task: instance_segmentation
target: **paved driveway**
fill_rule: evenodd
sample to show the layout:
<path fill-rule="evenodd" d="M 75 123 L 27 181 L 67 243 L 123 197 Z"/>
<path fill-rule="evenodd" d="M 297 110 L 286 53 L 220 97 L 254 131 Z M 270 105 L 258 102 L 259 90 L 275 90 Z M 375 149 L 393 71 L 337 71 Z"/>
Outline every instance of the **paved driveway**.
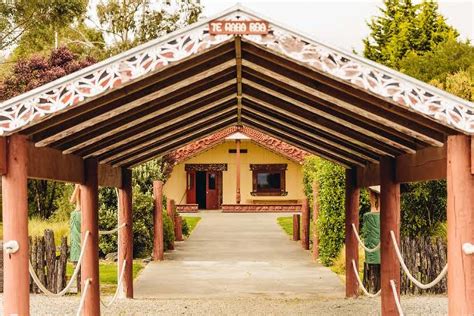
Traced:
<path fill-rule="evenodd" d="M 188 240 L 176 244 L 176 250 L 165 255 L 165 261 L 149 263 L 135 282 L 135 298 L 178 298 L 263 296 L 298 297 L 318 296 L 322 298 L 343 298 L 344 288 L 339 278 L 327 268 L 313 262 L 309 252 L 302 249 L 300 243 L 291 241 L 277 223 L 276 218 L 285 214 L 227 214 L 209 211 L 198 214 L 202 219 Z"/>

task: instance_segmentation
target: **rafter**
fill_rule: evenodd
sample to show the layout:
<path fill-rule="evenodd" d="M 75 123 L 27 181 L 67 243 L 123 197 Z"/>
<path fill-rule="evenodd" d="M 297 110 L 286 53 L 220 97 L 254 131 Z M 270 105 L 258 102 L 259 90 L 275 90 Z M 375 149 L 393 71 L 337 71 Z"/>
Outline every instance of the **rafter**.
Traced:
<path fill-rule="evenodd" d="M 420 132 L 420 128 L 416 128 L 412 123 L 412 128 L 406 127 L 408 120 L 403 121 L 406 124 L 401 124 L 395 121 L 387 115 L 383 115 L 383 113 L 375 114 L 360 107 L 354 105 L 348 102 L 332 96 L 328 94 L 300 83 L 278 73 L 254 63 L 246 60 L 241 61 L 244 66 L 276 79 L 289 85 L 302 90 L 305 92 L 330 103 L 350 111 L 356 114 L 359 114 L 370 120 L 378 123 L 384 126 L 389 126 L 406 134 L 417 139 L 419 139 L 433 146 L 442 146 L 443 142 L 433 138 L 424 133 Z"/>
<path fill-rule="evenodd" d="M 232 67 L 235 67 L 235 60 L 230 60 L 200 73 L 184 80 L 179 81 L 172 85 L 159 90 L 153 93 L 148 94 L 139 99 L 138 99 L 116 109 L 96 116 L 82 123 L 64 130 L 58 133 L 49 136 L 41 140 L 36 143 L 37 146 L 45 146 L 67 136 L 80 131 L 96 124 L 98 124 L 112 117 L 138 107 L 144 103 L 171 93 L 178 89 L 184 88 L 219 72 Z"/>

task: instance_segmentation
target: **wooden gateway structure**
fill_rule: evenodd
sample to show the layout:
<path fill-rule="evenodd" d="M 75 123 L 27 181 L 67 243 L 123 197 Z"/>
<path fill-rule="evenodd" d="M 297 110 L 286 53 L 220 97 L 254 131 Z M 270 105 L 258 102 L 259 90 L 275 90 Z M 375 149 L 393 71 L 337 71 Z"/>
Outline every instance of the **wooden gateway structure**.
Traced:
<path fill-rule="evenodd" d="M 390 237 L 390 230 L 399 238 L 400 212 L 400 183 L 433 179 L 448 179 L 448 290 L 450 315 L 474 314 L 474 256 L 467 251 L 474 238 L 474 104 L 368 60 L 336 49 L 237 6 L 207 21 L 202 21 L 113 57 L 2 103 L 0 107 L 1 159 L 0 169 L 2 174 L 4 240 L 11 245 L 17 241 L 19 247 L 4 254 L 4 314 L 28 315 L 29 307 L 27 178 L 36 178 L 81 183 L 83 232 L 90 232 L 82 269 L 82 280 L 90 280 L 83 314 L 99 315 L 97 190 L 99 185 L 119 188 L 120 193 L 119 222 L 128 224 L 120 231 L 119 262 L 126 259 L 125 287 L 126 297 L 133 297 L 132 278 L 132 258 L 131 175 L 130 168 L 230 126 L 247 126 L 344 166 L 347 170 L 346 221 L 346 257 L 357 261 L 357 241 L 349 229 L 352 222 L 358 227 L 359 188 L 380 184 L 382 310 L 384 315 L 397 314 L 396 301 L 390 285 L 391 280 L 399 285 L 400 268 Z M 347 272 L 346 296 L 357 296 L 358 290 L 354 274 Z"/>

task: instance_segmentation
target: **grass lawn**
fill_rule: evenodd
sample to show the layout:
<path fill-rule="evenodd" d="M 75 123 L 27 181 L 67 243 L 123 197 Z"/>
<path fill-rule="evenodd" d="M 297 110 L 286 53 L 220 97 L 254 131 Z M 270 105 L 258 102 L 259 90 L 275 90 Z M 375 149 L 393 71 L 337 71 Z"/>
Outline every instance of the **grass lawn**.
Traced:
<path fill-rule="evenodd" d="M 198 223 L 201 219 L 201 217 L 191 217 L 187 216 L 189 217 L 183 217 L 183 218 L 186 222 L 189 228 L 189 232 L 192 233 L 193 229 L 194 230 Z"/>
<path fill-rule="evenodd" d="M 99 275 L 101 287 L 101 292 L 104 294 L 113 294 L 116 290 L 118 274 L 117 271 L 117 262 L 112 262 L 100 261 L 99 266 Z M 133 265 L 133 278 L 135 279 L 138 274 L 144 267 L 144 265 L 141 260 L 134 260 Z M 68 262 L 67 269 L 67 276 L 68 278 L 72 275 L 74 268 L 72 264 Z"/>
<path fill-rule="evenodd" d="M 291 237 L 293 236 L 293 217 L 291 216 L 287 216 L 289 217 L 278 217 L 277 220 L 278 223 L 285 232 L 285 233 Z M 313 234 L 313 223 L 314 222 L 310 221 L 310 240 Z M 301 225 L 300 227 L 300 237 L 301 235 Z"/>

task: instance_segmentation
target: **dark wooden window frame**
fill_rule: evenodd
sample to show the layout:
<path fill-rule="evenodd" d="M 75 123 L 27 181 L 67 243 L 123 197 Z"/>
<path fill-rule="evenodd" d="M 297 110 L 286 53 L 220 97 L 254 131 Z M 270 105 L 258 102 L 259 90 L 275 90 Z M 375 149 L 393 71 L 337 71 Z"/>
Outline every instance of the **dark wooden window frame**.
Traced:
<path fill-rule="evenodd" d="M 285 196 L 289 193 L 286 190 L 286 176 L 287 164 L 250 164 L 250 169 L 252 172 L 252 178 L 253 188 L 251 194 L 253 196 Z M 257 184 L 258 174 L 263 172 L 280 173 L 280 189 L 259 190 Z"/>

